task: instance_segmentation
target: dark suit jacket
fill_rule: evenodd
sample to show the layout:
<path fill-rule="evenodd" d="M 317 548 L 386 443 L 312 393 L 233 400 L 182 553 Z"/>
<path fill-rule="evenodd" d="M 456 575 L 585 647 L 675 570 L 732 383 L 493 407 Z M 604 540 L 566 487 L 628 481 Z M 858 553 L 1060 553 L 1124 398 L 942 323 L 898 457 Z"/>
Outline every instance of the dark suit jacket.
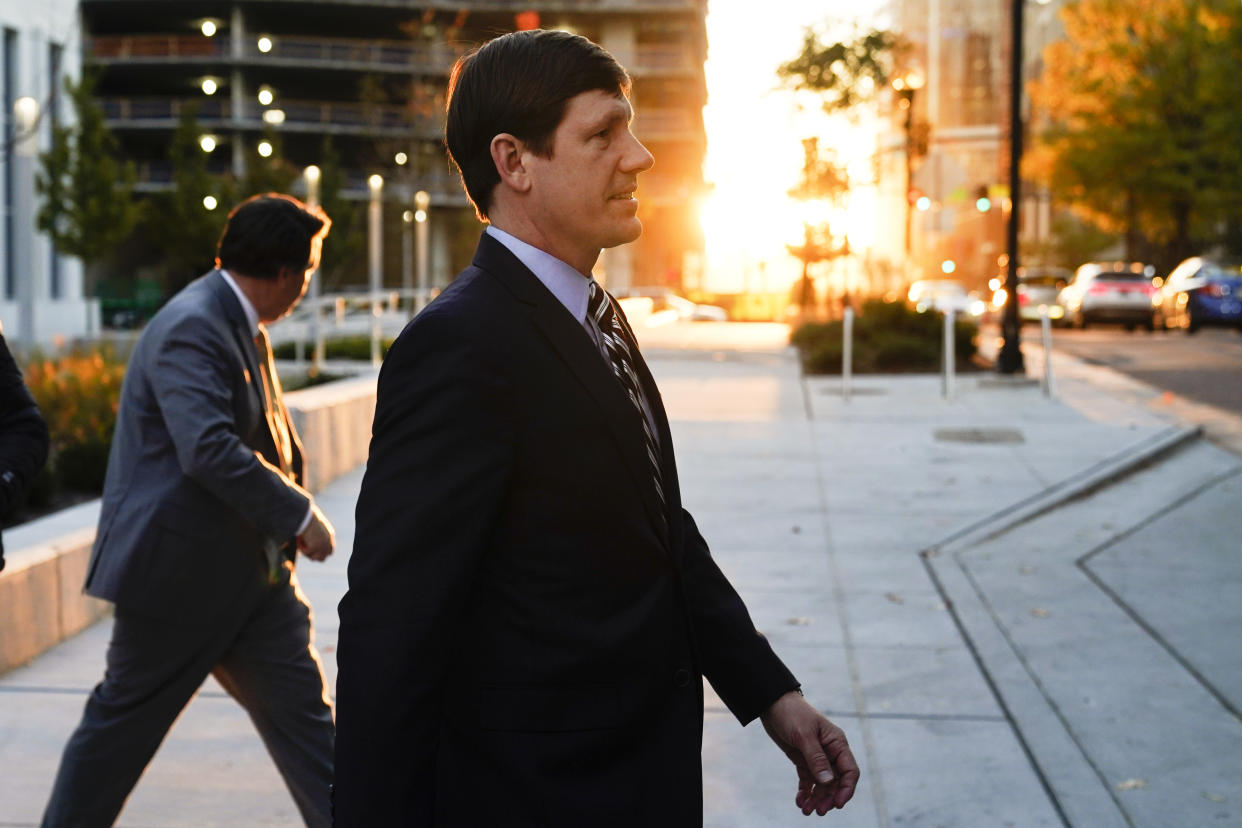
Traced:
<path fill-rule="evenodd" d="M 4 337 L 0 334 L 0 518 L 4 517 L 20 498 L 32 479 L 42 467 L 48 455 L 49 435 L 47 427 L 32 396 L 24 384 L 22 374 L 10 352 Z M 3 548 L 0 544 L 0 569 L 3 569 Z"/>
<path fill-rule="evenodd" d="M 484 233 L 472 265 L 401 333 L 383 365 L 370 457 L 358 504 L 348 592 L 340 604 L 335 813 L 338 826 L 657 826 L 701 823 L 702 674 L 707 676 L 736 717 L 745 724 L 797 683 L 757 633 L 739 597 L 718 569 L 688 512 L 682 511 L 668 423 L 658 392 L 641 359 L 638 369 L 655 413 L 663 452 L 667 509 L 661 510 L 648 469 L 638 416 L 585 330 L 504 246 Z"/>
<path fill-rule="evenodd" d="M 310 495 L 299 486 L 302 453 L 291 424 L 294 447 L 293 481 L 282 473 L 266 414 L 257 354 L 241 304 L 221 275 L 213 270 L 178 293 L 147 324 L 128 363 L 105 482 L 99 527 L 86 582 L 87 593 L 144 614 L 194 623 L 208 622 L 252 578 L 261 573 L 262 550 L 267 543 L 282 544 L 292 540 L 310 504 Z"/>

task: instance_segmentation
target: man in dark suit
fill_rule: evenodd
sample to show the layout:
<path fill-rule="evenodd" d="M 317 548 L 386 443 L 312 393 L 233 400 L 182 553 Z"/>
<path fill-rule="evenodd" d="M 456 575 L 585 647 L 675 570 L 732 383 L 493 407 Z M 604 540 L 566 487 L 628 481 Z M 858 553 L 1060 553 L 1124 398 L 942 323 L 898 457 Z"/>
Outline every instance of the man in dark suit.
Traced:
<path fill-rule="evenodd" d="M 23 381 L 22 373 L 9 350 L 4 337 L 0 333 L 0 519 L 18 504 L 32 479 L 45 464 L 49 448 L 49 432 L 35 401 Z M 4 569 L 4 549 L 0 540 L 0 570 Z"/>
<path fill-rule="evenodd" d="M 91 693 L 80 724 L 65 749 L 43 824 L 47 826 L 110 826 L 174 720 L 210 673 L 247 709 L 308 826 L 330 825 L 333 721 L 320 662 L 311 640 L 310 609 L 292 572 L 296 552 L 321 561 L 333 552 L 334 531 L 301 484 L 303 467 L 301 448 L 284 406 L 264 325 L 283 316 L 302 297 L 329 227 L 327 216 L 286 196 L 269 195 L 250 198 L 233 209 L 219 243 L 217 269 L 188 285 L 151 319 L 139 339 L 126 370 L 86 592 L 117 604 L 105 678 Z"/>
<path fill-rule="evenodd" d="M 337 826 L 689 826 L 702 821 L 701 742 L 704 674 L 742 724 L 758 718 L 798 769 L 797 805 L 806 813 L 842 807 L 857 785 L 858 769 L 842 732 L 803 700 L 795 680 L 759 633 L 681 503 L 670 430 L 658 391 L 615 302 L 590 277 L 601 249 L 634 240 L 641 230 L 633 191 L 654 159 L 630 132 L 629 78 L 607 51 L 565 32 L 529 31 L 499 37 L 457 63 L 450 84 L 446 142 L 478 214 L 489 221 L 471 265 L 397 338 L 382 368 L 370 456 L 358 504 L 348 591 L 340 605 L 335 810 Z"/>

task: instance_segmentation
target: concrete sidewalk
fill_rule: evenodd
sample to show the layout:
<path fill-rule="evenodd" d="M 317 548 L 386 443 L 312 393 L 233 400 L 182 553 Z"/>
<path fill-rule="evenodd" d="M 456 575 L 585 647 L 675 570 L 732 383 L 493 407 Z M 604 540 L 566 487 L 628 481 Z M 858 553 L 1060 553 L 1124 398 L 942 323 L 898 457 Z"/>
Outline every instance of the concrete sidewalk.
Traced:
<path fill-rule="evenodd" d="M 807 697 L 845 727 L 863 767 L 863 783 L 852 804 L 827 818 L 837 826 L 1242 826 L 1242 647 L 1242 566 L 1237 555 L 1242 516 L 1242 460 L 1202 439 L 1149 389 L 1058 358 L 1055 399 L 1044 398 L 1037 385 L 981 375 L 959 377 L 955 399 L 943 400 L 936 376 L 861 377 L 847 402 L 836 379 L 801 379 L 794 354 L 763 339 L 736 351 L 698 326 L 693 343 L 652 336 L 643 343 L 672 419 L 684 499 L 762 629 L 804 684 Z M 123 826 L 296 825 L 295 809 L 242 710 L 210 683 L 177 724 L 122 814 Z M 0 680 L 0 825 L 36 825 L 65 738 L 102 669 L 109 624 L 105 621 Z M 742 828 L 807 824 L 793 804 L 794 773 L 757 725 L 742 729 L 709 691 L 704 745 L 706 824 Z M 317 610 L 317 634 L 331 683 L 334 679 L 335 605 L 345 587 L 345 553 L 322 565 L 301 565 L 302 584 Z M 335 482 L 320 496 L 345 552 L 352 546 L 352 513 L 361 471 Z"/>

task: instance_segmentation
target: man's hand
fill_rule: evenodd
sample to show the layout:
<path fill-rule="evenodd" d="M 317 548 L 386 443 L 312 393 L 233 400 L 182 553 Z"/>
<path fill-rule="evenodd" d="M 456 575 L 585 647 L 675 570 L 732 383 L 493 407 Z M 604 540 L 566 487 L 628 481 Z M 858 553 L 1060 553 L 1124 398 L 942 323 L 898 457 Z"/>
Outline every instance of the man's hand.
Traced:
<path fill-rule="evenodd" d="M 796 766 L 798 778 L 798 791 L 795 802 L 805 816 L 814 812 L 822 816 L 830 810 L 843 807 L 853 795 L 858 782 L 860 773 L 843 731 L 815 709 L 796 691 L 791 691 L 776 701 L 761 717 L 766 732 Z"/>
<path fill-rule="evenodd" d="M 307 527 L 297 538 L 297 545 L 302 554 L 313 560 L 322 561 L 332 554 L 335 544 L 335 532 L 331 524 L 316 505 L 313 505 L 311 520 Z"/>

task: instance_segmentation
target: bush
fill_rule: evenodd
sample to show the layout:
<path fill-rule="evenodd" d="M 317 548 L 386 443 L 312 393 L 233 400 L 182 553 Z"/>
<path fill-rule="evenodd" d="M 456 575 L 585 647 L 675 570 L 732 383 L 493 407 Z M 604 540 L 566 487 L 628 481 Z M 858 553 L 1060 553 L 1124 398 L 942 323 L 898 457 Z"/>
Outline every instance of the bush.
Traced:
<path fill-rule="evenodd" d="M 371 359 L 371 340 L 369 335 L 358 335 L 325 340 L 325 359 L 357 360 L 366 361 Z M 273 354 L 276 359 L 291 360 L 296 359 L 296 342 L 285 342 L 273 348 Z M 380 344 L 382 357 L 386 355 L 394 340 L 392 337 L 382 337 Z M 308 357 L 312 344 L 308 342 L 304 351 L 304 356 Z"/>
<path fill-rule="evenodd" d="M 855 373 L 937 372 L 941 369 L 943 329 L 943 317 L 936 313 L 918 313 L 904 303 L 867 300 L 854 321 L 852 369 Z M 804 371 L 814 374 L 839 374 L 842 368 L 843 348 L 843 323 L 839 320 L 830 322 L 809 322 L 792 331 L 790 342 L 800 350 Z M 977 326 L 973 319 L 959 320 L 955 324 L 955 347 L 957 367 L 967 369 L 973 367 Z"/>
<path fill-rule="evenodd" d="M 321 371 L 315 375 L 305 374 L 293 374 L 289 377 L 281 376 L 282 390 L 287 393 L 326 384 L 350 376 L 345 374 L 333 374 Z"/>
<path fill-rule="evenodd" d="M 125 367 L 110 349 L 77 349 L 66 355 L 54 358 L 36 358 L 28 364 L 25 373 L 26 383 L 40 408 L 50 433 L 50 447 L 48 465 L 31 487 L 27 502 L 34 507 L 48 506 L 62 489 L 95 494 L 101 492 L 116 419 Z"/>

